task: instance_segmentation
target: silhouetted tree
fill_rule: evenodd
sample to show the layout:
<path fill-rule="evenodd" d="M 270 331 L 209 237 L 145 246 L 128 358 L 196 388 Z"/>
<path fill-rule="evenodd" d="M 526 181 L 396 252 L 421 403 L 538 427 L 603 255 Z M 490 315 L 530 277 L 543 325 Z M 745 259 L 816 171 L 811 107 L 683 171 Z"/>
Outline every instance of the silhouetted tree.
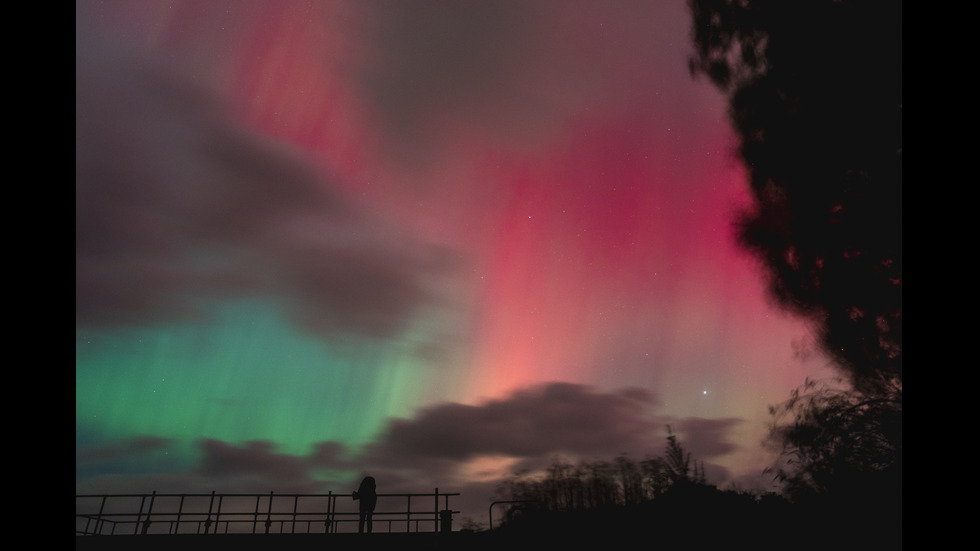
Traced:
<path fill-rule="evenodd" d="M 683 487 L 706 486 L 703 467 L 692 461 L 690 453 L 685 452 L 669 425 L 665 457 L 650 458 L 638 464 L 622 454 L 612 462 L 598 460 L 573 463 L 556 455 L 543 475 L 533 476 L 528 471 L 520 471 L 497 487 L 498 499 L 534 503 L 533 510 L 553 512 L 596 511 L 606 509 L 636 506 Z"/>
<path fill-rule="evenodd" d="M 820 346 L 846 373 L 852 386 L 867 396 L 891 396 L 902 385 L 902 1 L 891 0 L 688 0 L 693 17 L 693 40 L 697 51 L 690 64 L 693 75 L 704 74 L 728 96 L 731 122 L 740 142 L 739 154 L 748 173 L 754 204 L 738 221 L 740 241 L 766 265 L 773 293 L 781 305 L 812 322 Z"/>
<path fill-rule="evenodd" d="M 639 466 L 631 460 L 623 453 L 614 460 L 619 474 L 619 484 L 622 490 L 622 495 L 623 503 L 628 506 L 641 503 L 646 498 L 644 488 L 643 474 Z"/>
<path fill-rule="evenodd" d="M 700 473 L 696 461 L 692 472 L 690 452 L 686 454 L 668 424 L 668 442 L 666 450 L 665 463 L 667 474 L 672 484 L 693 482 L 691 483 L 703 484 L 705 481 L 702 464 Z"/>
<path fill-rule="evenodd" d="M 840 382 L 833 385 L 807 380 L 803 387 L 794 391 L 787 402 L 770 408 L 773 418 L 769 442 L 780 452 L 780 460 L 769 470 L 785 483 L 784 493 L 792 502 L 799 529 L 815 525 L 821 526 L 828 545 L 837 539 L 845 539 L 856 549 L 901 549 L 903 508 L 902 491 L 902 401 L 900 388 L 891 396 L 880 394 L 869 396 Z"/>
<path fill-rule="evenodd" d="M 654 498 L 666 492 L 669 488 L 671 483 L 670 470 L 664 459 L 660 457 L 645 460 L 641 462 L 640 466 L 643 478 L 644 495 L 649 498 Z"/>
<path fill-rule="evenodd" d="M 509 508 L 498 526 L 499 533 L 516 535 L 516 540 L 550 547 L 593 547 L 643 540 L 653 534 L 666 546 L 712 549 L 747 545 L 755 549 L 782 549 L 791 538 L 798 538 L 801 527 L 812 527 L 814 522 L 809 509 L 800 515 L 789 515 L 790 502 L 780 496 L 757 496 L 751 493 L 720 489 L 704 482 L 704 470 L 683 448 L 669 425 L 665 457 L 650 458 L 637 464 L 623 453 L 613 461 L 580 461 L 575 465 L 557 456 L 545 471 L 534 476 L 523 470 L 498 488 L 498 499 L 525 501 Z M 821 539 L 808 538 L 819 544 L 813 549 L 822 549 L 841 539 L 844 528 L 837 522 L 839 529 L 831 532 L 820 526 Z"/>
<path fill-rule="evenodd" d="M 605 461 L 591 461 L 584 464 L 587 473 L 589 502 L 591 508 L 596 509 L 610 506 L 618 504 L 620 496 L 620 489 L 617 484 L 614 473 L 614 469 Z"/>
<path fill-rule="evenodd" d="M 902 446 L 902 395 L 869 397 L 856 390 L 820 382 L 807 380 L 803 387 L 793 390 L 790 399 L 778 406 L 771 406 L 772 424 L 768 442 L 781 454 L 778 463 L 768 470 L 785 483 L 788 496 L 797 500 L 813 496 L 837 496 L 848 501 L 862 500 L 872 494 L 883 497 L 891 502 L 901 502 Z"/>

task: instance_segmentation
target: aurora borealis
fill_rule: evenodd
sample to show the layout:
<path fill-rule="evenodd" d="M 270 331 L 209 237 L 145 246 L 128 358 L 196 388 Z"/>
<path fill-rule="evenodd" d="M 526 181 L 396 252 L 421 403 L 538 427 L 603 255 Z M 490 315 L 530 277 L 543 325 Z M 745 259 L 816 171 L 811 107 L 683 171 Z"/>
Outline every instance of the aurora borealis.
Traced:
<path fill-rule="evenodd" d="M 669 422 L 715 484 L 757 485 L 770 457 L 762 447 L 769 405 L 783 400 L 806 379 L 831 375 L 826 360 L 808 348 L 806 326 L 769 304 L 760 271 L 734 241 L 731 217 L 748 198 L 720 93 L 687 73 L 690 17 L 682 0 L 481 2 L 257 0 L 76 1 L 76 493 L 175 491 L 303 492 L 350 491 L 364 471 L 377 477 L 380 491 L 461 491 L 464 515 L 482 522 L 496 480 L 519 468 L 540 468 L 555 455 L 608 459 L 625 452 L 636 458 L 661 454 Z"/>

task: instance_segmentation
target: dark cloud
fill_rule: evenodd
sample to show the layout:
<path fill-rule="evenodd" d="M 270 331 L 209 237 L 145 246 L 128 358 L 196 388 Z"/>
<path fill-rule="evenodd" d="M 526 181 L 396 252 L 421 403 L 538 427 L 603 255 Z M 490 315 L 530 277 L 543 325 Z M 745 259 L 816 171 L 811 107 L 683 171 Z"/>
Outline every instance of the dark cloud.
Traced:
<path fill-rule="evenodd" d="M 307 465 L 303 459 L 292 455 L 275 453 L 275 444 L 267 441 L 253 441 L 240 446 L 234 446 L 218 440 L 207 439 L 201 442 L 201 450 L 205 453 L 200 469 L 201 474 L 210 478 L 216 478 L 246 474 L 283 480 L 289 480 L 305 477 Z"/>
<path fill-rule="evenodd" d="M 339 469 L 351 467 L 350 458 L 350 451 L 342 444 L 335 442 L 322 442 L 314 446 L 314 450 L 309 458 L 311 468 Z"/>
<path fill-rule="evenodd" d="M 123 460 L 126 461 L 158 452 L 167 450 L 176 442 L 172 439 L 149 436 L 142 436 L 124 439 L 101 445 L 86 445 L 76 446 L 76 470 L 91 466 Z"/>
<path fill-rule="evenodd" d="M 719 483 L 728 479 L 728 471 L 710 460 L 733 450 L 730 434 L 740 421 L 733 419 L 671 419 L 658 415 L 659 398 L 644 389 L 627 389 L 607 393 L 588 386 L 566 383 L 553 383 L 521 390 L 506 398 L 472 406 L 452 402 L 424 409 L 411 419 L 395 419 L 377 441 L 358 453 L 336 442 L 321 442 L 306 456 L 278 451 L 274 442 L 258 441 L 235 444 L 207 438 L 197 443 L 198 463 L 185 471 L 164 475 L 133 474 L 111 478 L 95 477 L 76 481 L 76 493 L 88 487 L 130 492 L 176 492 L 305 493 L 348 492 L 366 473 L 378 478 L 381 493 L 420 493 L 434 490 L 460 493 L 457 504 L 467 517 L 483 522 L 500 482 L 522 469 L 535 471 L 549 467 L 556 458 L 573 461 L 611 460 L 624 453 L 637 460 L 664 455 L 668 422 L 694 460 L 704 463 L 709 482 Z M 169 442 L 162 439 L 135 439 L 102 449 L 101 458 L 144 457 L 145 449 L 156 449 Z"/>
<path fill-rule="evenodd" d="M 325 334 L 340 330 L 387 336 L 396 333 L 420 306 L 439 302 L 434 287 L 450 263 L 446 252 L 416 242 L 400 228 L 389 227 L 354 203 L 302 155 L 283 144 L 257 134 L 237 123 L 220 97 L 170 64 L 106 35 L 79 16 L 76 27 L 76 326 L 154 321 L 200 315 L 208 309 L 205 297 L 231 298 L 248 294 L 282 301 L 302 325 Z"/>
<path fill-rule="evenodd" d="M 411 420 L 393 420 L 378 446 L 369 452 L 371 458 L 383 463 L 388 456 L 402 462 L 409 458 L 464 460 L 483 455 L 523 457 L 562 453 L 586 456 L 611 453 L 645 446 L 657 432 L 657 422 L 650 411 L 658 404 L 655 396 L 645 390 L 632 389 L 611 393 L 602 393 L 591 387 L 567 383 L 554 383 L 520 391 L 505 399 L 493 401 L 477 406 L 450 403 L 427 408 Z"/>
<path fill-rule="evenodd" d="M 684 447 L 696 457 L 703 458 L 709 458 L 718 457 L 736 451 L 737 447 L 735 443 L 728 439 L 728 435 L 739 425 L 745 421 L 735 418 L 708 419 L 691 417 L 680 420 L 675 427 L 679 438 L 683 443 Z"/>

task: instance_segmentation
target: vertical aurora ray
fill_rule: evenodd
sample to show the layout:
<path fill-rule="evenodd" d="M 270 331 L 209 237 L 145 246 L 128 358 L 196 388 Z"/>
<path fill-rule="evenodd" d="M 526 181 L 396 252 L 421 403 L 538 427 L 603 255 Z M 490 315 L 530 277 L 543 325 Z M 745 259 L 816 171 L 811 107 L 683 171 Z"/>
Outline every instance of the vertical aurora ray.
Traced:
<path fill-rule="evenodd" d="M 355 447 L 372 439 L 389 416 L 406 416 L 419 405 L 420 389 L 426 385 L 424 366 L 410 365 L 399 343 L 378 343 L 352 351 L 334 347 L 294 328 L 269 303 L 241 302 L 223 305 L 215 320 L 111 331 L 76 330 L 76 429 L 91 432 L 97 427 L 105 438 L 150 435 L 179 439 L 211 438 L 233 442 L 264 440 L 277 442 L 285 452 L 304 454 L 317 442 L 336 441 Z"/>
<path fill-rule="evenodd" d="M 722 323 L 713 309 L 725 307 L 729 298 L 708 296 L 700 281 L 725 272 L 734 244 L 727 216 L 737 195 L 737 173 L 719 177 L 717 164 L 697 167 L 679 181 L 663 180 L 662 167 L 671 165 L 671 152 L 649 146 L 655 129 L 635 119 L 617 126 L 584 125 L 576 132 L 581 137 L 538 162 L 522 161 L 497 176 L 510 190 L 511 203 L 502 208 L 496 232 L 483 247 L 493 268 L 484 278 L 482 350 L 475 353 L 476 373 L 471 392 L 496 397 L 527 384 L 551 380 L 574 380 L 586 383 L 604 380 L 607 385 L 656 383 L 657 365 L 675 361 L 677 347 L 704 349 L 702 341 L 713 338 L 711 325 Z M 692 192 L 699 177 L 726 183 L 714 197 L 701 197 Z M 702 255 L 711 260 L 694 265 Z"/>

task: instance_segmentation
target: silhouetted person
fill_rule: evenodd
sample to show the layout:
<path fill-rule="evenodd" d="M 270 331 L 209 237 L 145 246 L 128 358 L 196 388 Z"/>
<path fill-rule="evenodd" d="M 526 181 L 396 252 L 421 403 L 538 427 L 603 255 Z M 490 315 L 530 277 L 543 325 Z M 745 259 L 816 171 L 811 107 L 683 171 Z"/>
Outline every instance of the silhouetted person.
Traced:
<path fill-rule="evenodd" d="M 372 476 L 367 476 L 362 481 L 358 489 L 353 492 L 353 500 L 359 500 L 359 512 L 358 533 L 364 533 L 366 524 L 367 533 L 371 533 L 373 528 L 373 513 L 377 504 L 376 481 Z"/>

